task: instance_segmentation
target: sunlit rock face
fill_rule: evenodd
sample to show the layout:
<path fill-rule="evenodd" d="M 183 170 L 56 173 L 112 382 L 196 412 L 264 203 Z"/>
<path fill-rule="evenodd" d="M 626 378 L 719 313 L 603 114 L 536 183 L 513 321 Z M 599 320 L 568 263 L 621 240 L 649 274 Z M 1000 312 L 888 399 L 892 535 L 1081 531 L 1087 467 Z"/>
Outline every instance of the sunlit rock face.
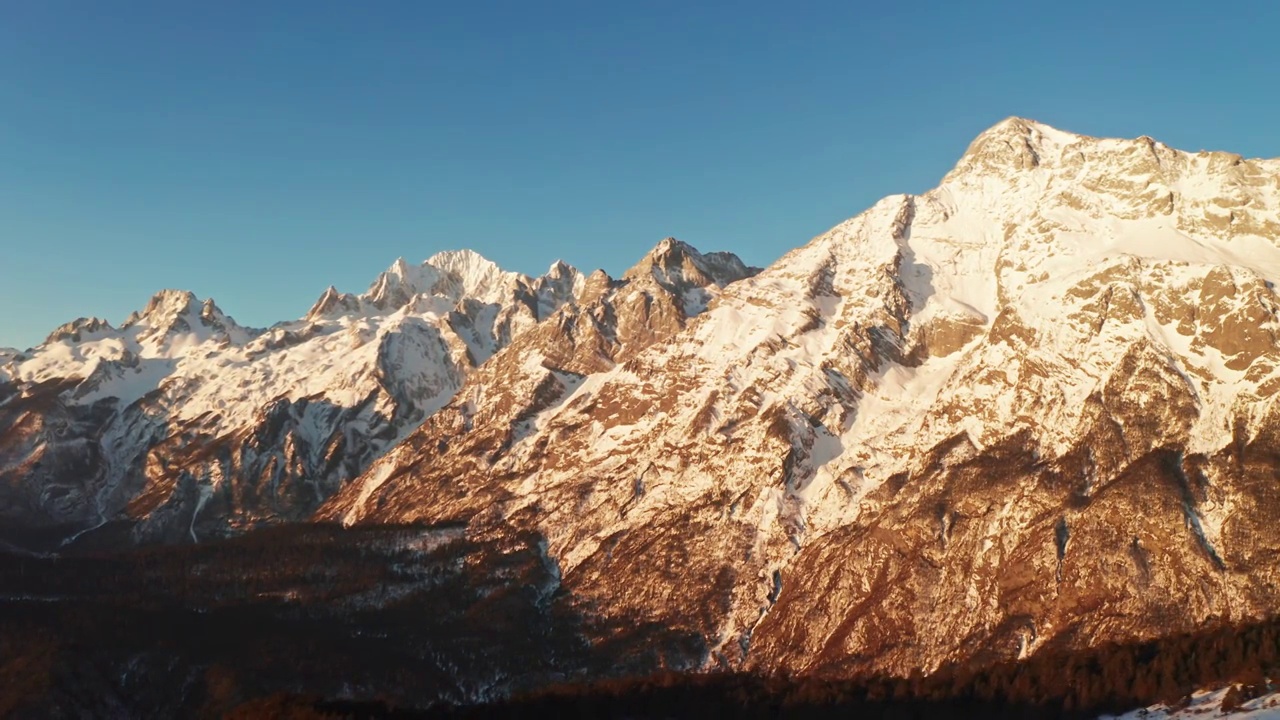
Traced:
<path fill-rule="evenodd" d="M 1278 606 L 1280 478 L 1276 280 L 1280 278 L 1280 162 L 1174 150 L 1149 138 L 1095 140 L 1014 117 L 981 134 L 934 191 L 889 197 L 760 270 L 724 254 L 665 239 L 620 277 L 581 273 L 559 262 L 538 278 L 506 272 L 472 252 L 443 253 L 417 266 L 398 261 L 359 296 L 329 288 L 302 319 L 259 331 L 241 327 L 209 301 L 166 290 L 118 328 L 92 318 L 63 325 L 36 349 L 0 351 L 0 522 L 61 542 L 95 529 L 127 542 L 194 542 L 275 522 L 308 519 L 366 527 L 392 523 L 445 523 L 481 546 L 519 536 L 550 579 L 543 589 L 578 614 L 582 641 L 602 648 L 628 627 L 628 652 L 647 646 L 641 668 L 724 668 L 837 674 L 930 671 L 950 662 L 999 660 L 1261 616 Z"/>
<path fill-rule="evenodd" d="M 129 524 L 133 541 L 189 541 L 277 521 L 305 519 L 340 486 L 359 474 L 379 455 L 450 400 L 469 373 L 503 347 L 576 298 L 585 284 L 581 274 L 560 262 L 539 278 L 506 272 L 474 252 L 443 252 L 414 267 L 399 259 L 360 296 L 328 289 L 303 318 L 261 330 L 241 327 L 210 300 L 201 301 L 189 292 L 165 290 L 117 328 L 100 319 L 81 319 L 58 328 L 36 349 L 0 352 L 0 522 L 16 533 L 68 539 L 87 529 L 119 521 Z"/>
<path fill-rule="evenodd" d="M 1280 279 L 1280 162 L 1213 153 L 1183 153 L 1151 140 L 1094 139 L 1014 118 L 983 132 L 935 191 L 888 198 L 755 273 L 732 258 L 665 242 L 620 280 L 591 275 L 579 296 L 468 375 L 452 400 L 325 503 L 316 517 L 348 523 L 462 520 L 477 534 L 512 527 L 544 535 L 567 590 L 600 615 L 694 632 L 706 640 L 701 665 L 832 673 L 928 670 L 954 660 L 1016 658 L 1048 648 L 1156 635 L 1218 619 L 1260 616 L 1276 608 L 1279 493 L 1275 397 L 1280 381 L 1274 280 Z"/>

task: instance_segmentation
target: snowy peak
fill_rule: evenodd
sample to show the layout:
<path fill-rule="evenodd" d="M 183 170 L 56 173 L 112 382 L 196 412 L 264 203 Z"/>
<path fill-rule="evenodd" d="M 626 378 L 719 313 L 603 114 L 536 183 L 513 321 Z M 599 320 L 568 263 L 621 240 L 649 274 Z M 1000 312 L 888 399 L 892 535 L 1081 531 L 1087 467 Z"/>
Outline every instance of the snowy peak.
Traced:
<path fill-rule="evenodd" d="M 163 344 L 176 336 L 193 335 L 200 341 L 213 338 L 240 344 L 256 334 L 240 326 L 217 306 L 212 298 L 201 301 L 190 291 L 166 289 L 156 293 L 142 310 L 131 314 L 121 326 L 120 331 L 127 332 L 141 343 Z"/>
<path fill-rule="evenodd" d="M 79 342 L 87 338 L 98 334 L 111 332 L 115 329 L 105 320 L 94 317 L 89 318 L 80 318 L 60 326 L 47 336 L 44 343 L 48 344 L 64 340 L 69 340 L 73 342 Z"/>
<path fill-rule="evenodd" d="M 650 275 L 661 281 L 670 270 L 686 267 L 696 275 L 701 273 L 696 260 L 702 257 L 700 252 L 692 246 L 669 236 L 662 240 L 637 263 L 623 274 L 623 279 L 632 279 Z M 711 278 L 705 277 L 700 278 L 704 284 L 712 282 Z"/>
<path fill-rule="evenodd" d="M 704 255 L 692 246 L 669 236 L 660 242 L 638 263 L 624 273 L 623 279 L 629 281 L 652 282 L 684 301 L 686 316 L 693 316 L 705 309 L 710 299 L 709 289 L 718 289 L 759 272 L 759 268 L 748 268 L 734 253 L 718 252 Z"/>
<path fill-rule="evenodd" d="M 1119 192 L 1139 192 L 1150 183 L 1160 184 L 1167 191 L 1185 191 L 1194 196 L 1218 198 L 1223 201 L 1246 200 L 1246 189 L 1272 185 L 1275 172 L 1280 171 L 1280 160 L 1246 159 L 1235 153 L 1212 151 L 1189 152 L 1177 150 L 1147 136 L 1130 139 L 1090 137 L 1060 130 L 1040 122 L 1015 117 L 1007 119 L 978 135 L 943 182 L 943 186 L 968 177 L 995 177 L 1014 183 L 1031 171 L 1038 171 L 1061 182 L 1082 182 L 1086 189 Z M 1175 186 L 1184 181 L 1193 181 L 1193 187 L 1181 188 Z M 1169 203 L 1155 206 L 1157 210 L 1170 210 Z"/>
<path fill-rule="evenodd" d="M 1078 135 L 1057 130 L 1047 125 L 1019 117 L 1010 117 L 978 135 L 965 152 L 953 173 L 981 169 L 1000 171 L 1025 170 L 1037 167 L 1061 148 L 1081 139 Z"/>
<path fill-rule="evenodd" d="M 370 301 L 375 307 L 385 310 L 393 310 L 406 304 L 415 295 L 429 290 L 433 290 L 440 277 L 436 270 L 425 265 L 415 267 L 410 265 L 402 258 L 398 258 L 387 270 L 380 274 L 361 297 Z"/>
<path fill-rule="evenodd" d="M 199 314 L 193 307 L 199 303 L 193 292 L 173 289 L 166 289 L 158 292 L 151 298 L 143 309 L 130 315 L 123 324 L 121 330 L 138 325 L 145 325 L 153 327 L 170 323 L 175 319 L 185 315 Z"/>
<path fill-rule="evenodd" d="M 339 292 L 334 286 L 330 285 L 314 304 L 305 316 L 305 320 L 314 320 L 332 314 L 339 314 L 357 311 L 359 307 L 359 298 L 353 294 Z"/>
<path fill-rule="evenodd" d="M 456 278 L 465 295 L 480 298 L 492 297 L 496 291 L 501 291 L 518 279 L 524 279 L 520 274 L 505 271 L 496 264 L 476 252 L 466 249 L 462 250 L 440 252 L 427 259 L 424 264 L 436 268 L 451 277 Z"/>
<path fill-rule="evenodd" d="M 572 274 L 576 274 L 578 271 L 561 259 L 558 259 L 550 265 L 545 277 L 554 278 L 561 278 Z"/>
<path fill-rule="evenodd" d="M 939 189 L 924 196 L 926 209 L 945 212 L 980 207 L 1012 224 L 1037 215 L 1064 235 L 1091 223 L 1148 221 L 1148 227 L 1106 228 L 1100 236 L 1114 238 L 1116 249 L 1139 257 L 1249 267 L 1275 280 L 1280 266 L 1274 253 L 1280 233 L 1280 160 L 1246 159 L 1235 153 L 1179 151 L 1146 136 L 1133 139 L 1093 138 L 1064 132 L 1042 124 L 1015 118 L 1006 121 L 979 136 Z"/>
<path fill-rule="evenodd" d="M 549 268 L 546 274 L 522 282 L 532 294 L 535 299 L 534 309 L 537 320 L 544 320 L 565 305 L 581 300 L 584 292 L 585 278 L 577 269 L 557 259 Z"/>
<path fill-rule="evenodd" d="M 1220 447 L 1239 405 L 1262 395 L 1275 377 L 1274 298 L 1265 284 L 1280 277 L 1280 167 L 1273 161 L 1244 159 L 1231 153 L 1179 151 L 1146 136 L 1129 140 L 1085 137 L 1020 118 L 1010 118 L 980 135 L 938 189 L 908 199 L 896 250 L 867 221 L 879 212 L 876 208 L 841 226 L 854 232 L 859 248 L 879 245 L 895 256 L 895 275 L 911 303 L 900 319 L 909 330 L 903 339 L 911 358 L 897 383 L 885 383 L 872 413 L 860 410 L 857 441 L 870 448 L 859 461 L 871 466 L 875 443 L 888 448 L 905 427 L 931 427 L 936 434 L 914 432 L 903 435 L 905 445 L 926 446 L 960 430 L 981 443 L 996 441 L 1012 427 L 1024 426 L 1055 453 L 1079 439 L 1082 403 L 1111 375 L 1128 373 L 1128 357 L 1163 357 L 1186 378 L 1200 406 L 1198 422 L 1161 439 L 1202 449 Z M 1001 402 L 980 399 L 969 387 L 978 387 Z M 900 398 L 923 389 L 930 394 L 904 402 Z M 895 414 L 906 426 L 886 424 Z M 897 368 L 884 379 L 897 380 Z"/>
<path fill-rule="evenodd" d="M 362 297 L 381 310 L 392 311 L 404 306 L 420 295 L 442 298 L 451 302 L 458 302 L 465 298 L 473 298 L 485 303 L 500 302 L 509 296 L 512 289 L 518 282 L 529 280 L 525 276 L 503 270 L 497 265 L 474 251 L 458 250 L 437 253 L 419 265 L 413 267 L 401 257 L 386 271 L 379 276 Z"/>

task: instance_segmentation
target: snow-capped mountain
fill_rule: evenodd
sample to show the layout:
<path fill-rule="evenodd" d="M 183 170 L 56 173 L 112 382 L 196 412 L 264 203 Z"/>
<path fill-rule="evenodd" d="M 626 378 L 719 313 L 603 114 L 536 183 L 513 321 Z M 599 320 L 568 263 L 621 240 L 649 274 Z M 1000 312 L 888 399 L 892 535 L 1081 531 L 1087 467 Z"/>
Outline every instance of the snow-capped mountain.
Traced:
<path fill-rule="evenodd" d="M 504 271 L 472 251 L 443 252 L 414 267 L 400 259 L 359 296 L 327 290 L 304 318 L 262 330 L 243 328 L 209 300 L 201 302 L 189 292 L 164 290 L 117 328 L 98 318 L 76 320 L 55 330 L 38 348 L 0 355 L 0 515 L 11 526 L 65 526 L 68 532 L 123 518 L 138 520 L 137 537 L 196 535 L 201 523 L 216 531 L 272 519 L 300 519 L 422 419 L 444 405 L 476 366 L 579 294 L 585 281 L 575 269 L 558 262 L 537 279 Z"/>
<path fill-rule="evenodd" d="M 695 633 L 706 646 L 690 664 L 829 673 L 929 670 L 951 661 L 1018 657 L 1038 650 L 1155 635 L 1218 619 L 1269 615 L 1280 600 L 1280 506 L 1276 392 L 1280 387 L 1276 283 L 1280 278 L 1280 160 L 1249 160 L 1222 152 L 1182 153 L 1153 140 L 1089 139 L 1015 117 L 981 134 L 935 191 L 889 197 L 746 279 L 733 260 L 662 245 L 618 284 L 588 277 L 579 300 L 507 346 L 467 378 L 453 400 L 326 503 L 317 517 L 352 523 L 466 520 L 475 537 L 532 530 L 544 536 L 565 590 L 602 615 Z M 706 289 L 670 291 L 673 279 Z"/>
<path fill-rule="evenodd" d="M 31 351 L 0 351 L 0 518 L 8 527 L 55 528 L 61 538 L 118 519 L 139 539 L 191 540 L 277 520 L 306 518 L 347 525 L 444 521 L 477 547 L 524 543 L 542 569 L 529 601 L 545 609 L 555 599 L 583 613 L 585 632 L 609 648 L 610 632 L 671 640 L 634 667 L 723 667 L 847 676 L 865 671 L 899 674 L 1167 634 L 1217 621 L 1269 616 L 1280 601 L 1280 413 L 1274 400 L 1280 387 L 1280 161 L 1173 149 L 1153 140 L 1092 139 L 1012 117 L 980 135 L 934 191 L 889 197 L 761 270 L 668 238 L 617 279 L 556 264 L 538 279 L 505 272 L 469 251 L 441 254 L 416 267 L 399 260 L 359 296 L 328 288 L 303 319 L 250 330 L 188 293 L 165 291 L 118 328 L 93 318 L 67 324 Z"/>
<path fill-rule="evenodd" d="M 617 281 L 599 270 L 588 277 L 576 302 L 565 306 L 549 320 L 519 338 L 479 369 L 449 405 L 426 420 L 426 426 L 392 451 L 323 510 L 321 517 L 351 523 L 378 511 L 369 502 L 391 476 L 416 467 L 435 473 L 426 464 L 439 462 L 439 482 L 481 504 L 489 492 L 505 493 L 502 483 L 490 482 L 495 464 L 515 449 L 526 447 L 528 439 L 541 433 L 543 419 L 593 377 L 611 372 L 646 349 L 666 342 L 689 326 L 730 284 L 759 272 L 728 252 L 703 254 L 685 243 L 667 238 Z M 576 458 L 563 458 L 570 465 Z"/>

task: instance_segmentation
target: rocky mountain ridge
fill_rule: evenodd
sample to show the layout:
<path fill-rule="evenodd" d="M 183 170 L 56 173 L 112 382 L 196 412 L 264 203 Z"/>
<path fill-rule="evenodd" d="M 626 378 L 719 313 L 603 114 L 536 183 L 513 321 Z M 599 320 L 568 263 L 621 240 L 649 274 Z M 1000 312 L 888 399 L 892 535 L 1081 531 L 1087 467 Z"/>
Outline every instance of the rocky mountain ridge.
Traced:
<path fill-rule="evenodd" d="M 757 275 L 727 286 L 705 311 L 592 367 L 573 362 L 577 355 L 513 343 L 470 379 L 451 403 L 326 503 L 317 517 L 353 523 L 464 520 L 477 535 L 533 530 L 545 536 L 566 590 L 600 613 L 690 631 L 704 637 L 707 651 L 694 664 L 823 673 L 927 671 L 946 663 L 1019 657 L 1042 649 L 1146 637 L 1220 618 L 1263 617 L 1276 607 L 1280 534 L 1266 518 L 1280 509 L 1274 394 L 1280 383 L 1274 282 L 1280 277 L 1280 161 L 1176 151 L 1153 140 L 1090 139 L 1013 117 L 980 135 L 937 189 L 918 196 L 893 196 L 788 254 Z"/>
<path fill-rule="evenodd" d="M 601 622 L 586 628 L 652 627 L 699 643 L 657 649 L 664 667 L 830 674 L 929 672 L 952 663 L 997 661 L 1269 615 L 1279 600 L 1280 443 L 1275 398 L 1280 386 L 1280 161 L 1174 150 L 1150 138 L 1098 140 L 1013 117 L 980 134 L 935 190 L 891 196 L 758 271 L 729 253 L 705 253 L 667 239 L 618 279 L 557 264 L 539 279 L 506 273 L 471 252 L 437 256 L 418 268 L 399 260 L 361 296 L 327 290 L 304 319 L 262 331 L 241 328 L 210 303 L 166 292 L 118 330 L 92 319 L 62 327 L 39 349 L 0 358 L 0 517 L 79 530 L 110 520 L 128 520 L 134 539 L 188 540 L 277 520 L 305 518 L 356 525 L 447 522 L 480 544 L 532 537 L 555 585 L 540 589 Z"/>
<path fill-rule="evenodd" d="M 449 399 L 465 375 L 495 351 L 569 301 L 582 289 L 583 276 L 562 262 L 537 279 L 504 271 L 472 251 L 442 252 L 416 267 L 399 260 L 359 296 L 327 290 L 304 318 L 265 329 L 242 328 L 208 299 L 202 302 L 189 292 L 165 290 L 116 328 L 100 318 L 82 318 L 56 329 L 38 348 L 0 355 L 0 516 L 13 526 L 61 527 L 66 535 L 118 519 L 142 521 L 135 529 L 137 539 L 195 537 L 199 512 L 208 514 L 210 530 L 222 532 L 272 519 L 300 519 L 402 434 Z"/>
<path fill-rule="evenodd" d="M 473 251 L 442 252 L 415 266 L 399 259 L 358 296 L 329 287 L 302 319 L 262 329 L 243 328 L 214 304 L 185 291 L 163 290 L 117 328 L 101 318 L 81 318 L 56 329 L 39 347 L 0 356 L 0 515 L 11 527 L 71 539 L 101 526 L 125 525 L 132 541 L 187 541 L 206 533 L 227 534 L 270 522 L 305 519 L 319 504 L 450 399 L 468 375 L 503 348 L 567 307 L 568 312 L 632 282 L 597 271 L 588 278 L 559 260 L 538 278 L 505 271 Z M 753 272 L 729 253 L 703 255 L 671 238 L 650 253 L 654 276 L 644 281 L 651 307 L 638 325 L 615 328 L 612 316 L 593 319 L 590 326 L 607 358 L 609 345 L 645 336 L 650 323 L 675 322 L 710 299 L 717 287 Z"/>

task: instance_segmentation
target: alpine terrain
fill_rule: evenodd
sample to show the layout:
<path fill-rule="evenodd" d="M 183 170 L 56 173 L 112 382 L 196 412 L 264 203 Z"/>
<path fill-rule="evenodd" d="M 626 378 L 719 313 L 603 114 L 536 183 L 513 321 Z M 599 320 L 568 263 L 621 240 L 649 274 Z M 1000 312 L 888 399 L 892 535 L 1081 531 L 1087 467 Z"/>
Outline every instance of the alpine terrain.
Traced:
<path fill-rule="evenodd" d="M 201 301 L 188 292 L 164 290 L 117 328 L 97 318 L 82 318 L 56 329 L 38 348 L 0 355 L 0 521 L 9 528 L 62 528 L 65 535 L 119 519 L 136 521 L 130 530 L 137 539 L 197 539 L 206 533 L 222 534 L 270 520 L 300 520 L 425 417 L 447 403 L 472 369 L 581 292 L 583 277 L 561 262 L 537 279 L 506 272 L 471 251 L 440 253 L 416 267 L 399 260 L 358 297 L 328 288 L 304 318 L 263 330 L 240 327 L 210 300 Z"/>
<path fill-rule="evenodd" d="M 690 630 L 705 640 L 705 653 L 690 664 L 826 673 L 930 671 L 949 661 L 1021 657 L 1051 646 L 1077 646 L 1193 628 L 1212 618 L 1260 618 L 1280 602 L 1279 443 L 1275 396 L 1280 387 L 1276 279 L 1280 279 L 1280 161 L 1250 161 L 1225 153 L 1184 153 L 1148 139 L 1104 141 L 1012 118 L 981 134 L 935 191 L 887 198 L 751 277 L 729 285 L 688 327 L 655 328 L 656 342 L 623 344 L 604 366 L 573 313 L 564 312 L 504 349 L 466 382 L 454 400 L 325 504 L 318 516 L 348 523 L 465 520 L 473 533 L 530 529 L 543 534 L 568 592 L 604 612 Z M 619 313 L 619 327 L 643 320 Z"/>
<path fill-rule="evenodd" d="M 431 567 L 476 573 L 457 587 L 526 587 L 512 602 L 542 618 L 538 630 L 510 630 L 547 664 L 529 671 L 447 660 L 460 646 L 426 640 L 400 649 L 450 677 L 449 701 L 491 700 L 546 683 L 670 669 L 829 678 L 906 677 L 1156 639 L 1220 624 L 1266 621 L 1280 604 L 1280 361 L 1280 161 L 1173 149 L 1151 138 L 1098 140 L 1013 117 L 980 134 L 933 191 L 888 197 L 762 269 L 668 238 L 618 279 L 557 264 L 537 279 L 505 272 L 471 252 L 442 253 L 415 267 L 399 261 L 360 296 L 328 289 L 305 318 L 261 330 L 242 328 L 210 302 L 167 290 L 118 327 L 85 318 L 61 327 L 36 349 L 0 352 L 0 524 L 15 547 L 71 553 L 152 543 L 202 543 L 275 522 L 310 520 L 338 537 L 429 529 Z M 375 680 L 332 693 L 354 699 L 394 695 Z M 366 596 L 350 607 L 391 608 L 404 597 Z M 434 587 L 425 574 L 403 591 Z"/>

